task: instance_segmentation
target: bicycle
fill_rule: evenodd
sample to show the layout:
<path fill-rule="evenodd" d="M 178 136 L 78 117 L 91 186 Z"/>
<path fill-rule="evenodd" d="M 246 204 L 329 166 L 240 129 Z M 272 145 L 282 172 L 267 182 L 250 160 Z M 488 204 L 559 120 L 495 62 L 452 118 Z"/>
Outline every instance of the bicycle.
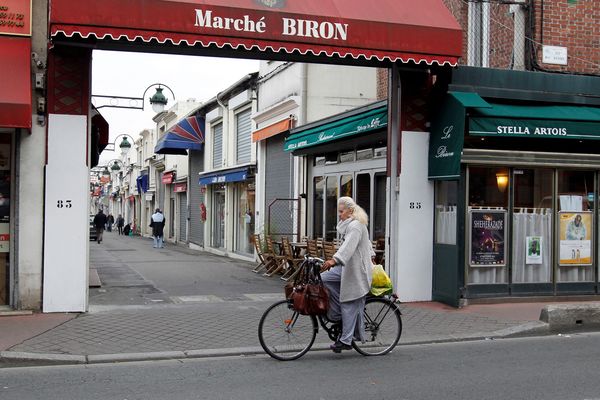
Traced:
<path fill-rule="evenodd" d="M 292 300 L 287 299 L 276 302 L 265 311 L 260 320 L 258 328 L 258 334 L 260 343 L 265 352 L 273 358 L 282 361 L 290 361 L 300 358 L 310 350 L 314 343 L 320 326 L 332 341 L 337 340 L 342 331 L 342 324 L 338 321 L 330 321 L 326 316 L 316 315 L 303 315 L 294 310 Z M 398 297 L 394 294 L 380 297 L 367 296 L 364 309 L 365 333 L 366 338 L 365 342 L 353 341 L 352 346 L 359 354 L 366 356 L 376 356 L 388 354 L 398 344 L 402 331 L 402 322 L 400 309 L 396 304 Z M 306 256 L 301 268 L 313 268 L 322 265 L 323 260 Z"/>

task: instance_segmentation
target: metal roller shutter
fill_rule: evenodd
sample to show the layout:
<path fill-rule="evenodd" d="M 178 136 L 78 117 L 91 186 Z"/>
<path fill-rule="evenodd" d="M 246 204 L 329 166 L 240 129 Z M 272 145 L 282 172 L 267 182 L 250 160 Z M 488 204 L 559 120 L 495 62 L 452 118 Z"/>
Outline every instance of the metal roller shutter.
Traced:
<path fill-rule="evenodd" d="M 267 140 L 266 151 L 266 158 L 268 161 L 265 172 L 265 218 L 268 218 L 269 206 L 275 199 L 287 199 L 293 197 L 293 159 L 291 153 L 284 152 L 284 135 L 279 135 Z M 271 231 L 289 233 L 293 232 L 294 219 L 289 208 L 292 203 L 286 202 L 279 202 L 271 208 Z M 266 219 L 265 223 L 269 223 Z"/>
<path fill-rule="evenodd" d="M 237 164 L 245 164 L 251 162 L 251 111 L 249 108 L 248 110 L 241 112 L 236 115 L 236 154 Z"/>
<path fill-rule="evenodd" d="M 223 166 L 223 124 L 219 123 L 213 127 L 213 168 L 218 169 Z"/>
<path fill-rule="evenodd" d="M 200 212 L 200 204 L 204 202 L 204 196 L 201 192 L 199 182 L 199 173 L 204 171 L 204 151 L 190 151 L 190 184 L 188 188 L 188 194 L 190 197 L 189 217 L 190 219 L 188 241 L 201 246 L 204 246 L 204 224 L 201 219 Z"/>
<path fill-rule="evenodd" d="M 187 222 L 187 198 L 186 193 L 179 193 L 177 197 L 179 202 L 179 242 L 187 242 L 187 232 L 186 228 Z"/>

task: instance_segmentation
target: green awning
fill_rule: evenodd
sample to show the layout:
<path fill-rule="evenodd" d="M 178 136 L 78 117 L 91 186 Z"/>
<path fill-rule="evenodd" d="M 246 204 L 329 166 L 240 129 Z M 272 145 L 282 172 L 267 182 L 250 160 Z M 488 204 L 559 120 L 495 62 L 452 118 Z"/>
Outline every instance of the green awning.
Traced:
<path fill-rule="evenodd" d="M 475 109 L 471 114 L 469 124 L 469 134 L 473 136 L 485 136 L 542 138 L 585 139 L 600 140 L 600 108 L 577 106 L 538 106 L 491 104 L 491 108 L 483 109 Z"/>
<path fill-rule="evenodd" d="M 387 127 L 387 105 L 367 111 L 321 125 L 303 130 L 301 128 L 294 130 L 290 136 L 285 140 L 284 150 L 289 152 L 350 137 L 358 135 L 365 135 L 375 131 L 379 131 Z"/>
<path fill-rule="evenodd" d="M 492 107 L 476 93 L 464 92 L 449 92 L 442 105 L 440 113 L 432 123 L 431 128 L 429 151 L 428 178 L 434 180 L 454 180 L 460 178 L 460 168 L 461 158 L 464 142 L 465 118 L 466 108 L 471 107 Z"/>

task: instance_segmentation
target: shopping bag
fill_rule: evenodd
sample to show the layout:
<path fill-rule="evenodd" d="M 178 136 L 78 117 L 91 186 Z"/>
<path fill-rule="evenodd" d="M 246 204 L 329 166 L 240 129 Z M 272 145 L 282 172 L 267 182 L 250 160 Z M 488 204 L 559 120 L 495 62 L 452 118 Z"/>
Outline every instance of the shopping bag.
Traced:
<path fill-rule="evenodd" d="M 392 283 L 390 278 L 384 270 L 382 265 L 374 265 L 372 272 L 372 282 L 371 289 L 370 293 L 375 296 L 380 296 L 390 294 L 393 292 L 393 288 Z"/>

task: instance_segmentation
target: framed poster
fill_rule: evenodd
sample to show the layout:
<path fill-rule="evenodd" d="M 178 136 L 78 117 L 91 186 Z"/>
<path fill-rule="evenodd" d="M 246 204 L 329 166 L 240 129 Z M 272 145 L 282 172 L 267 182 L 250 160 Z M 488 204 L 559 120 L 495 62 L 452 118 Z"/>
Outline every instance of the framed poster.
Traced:
<path fill-rule="evenodd" d="M 592 265 L 593 261 L 592 252 L 593 216 L 592 211 L 581 211 L 579 212 L 559 212 L 559 265 L 563 266 L 576 265 L 587 266 Z"/>
<path fill-rule="evenodd" d="M 470 210 L 469 215 L 469 265 L 473 267 L 498 267 L 506 265 L 506 219 L 507 214 L 506 210 Z"/>
<path fill-rule="evenodd" d="M 540 236 L 526 236 L 526 264 L 530 265 L 537 264 L 543 264 L 543 238 Z"/>

